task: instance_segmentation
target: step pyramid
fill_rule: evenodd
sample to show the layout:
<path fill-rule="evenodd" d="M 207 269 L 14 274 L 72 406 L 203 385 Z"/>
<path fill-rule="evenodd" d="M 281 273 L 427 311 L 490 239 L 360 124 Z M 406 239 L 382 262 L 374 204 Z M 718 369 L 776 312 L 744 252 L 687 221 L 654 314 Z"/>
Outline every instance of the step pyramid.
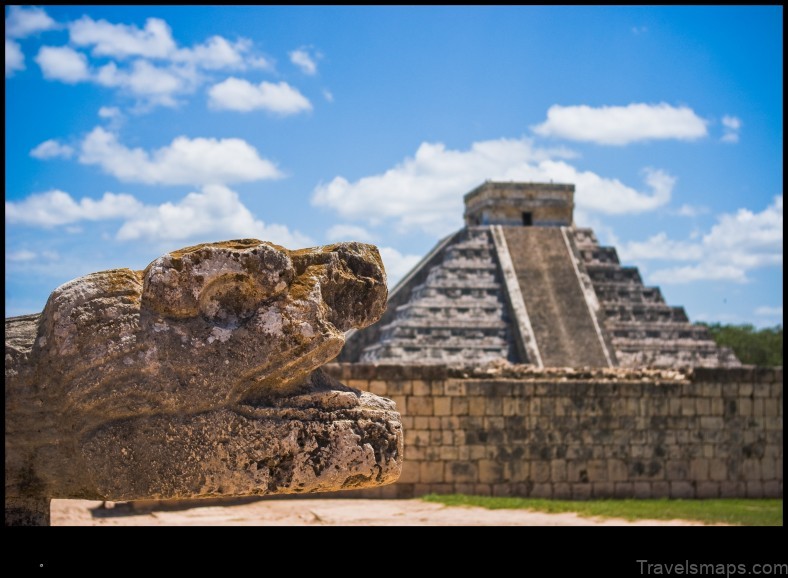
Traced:
<path fill-rule="evenodd" d="M 636 267 L 621 266 L 615 248 L 599 246 L 592 229 L 573 226 L 574 186 L 563 184 L 486 182 L 466 195 L 465 227 L 445 238 L 390 292 L 387 311 L 378 323 L 363 330 L 350 332 L 339 361 L 402 364 L 481 364 L 496 360 L 532 364 L 538 367 L 712 367 L 741 365 L 730 349 L 718 347 L 704 326 L 691 324 L 683 308 L 666 305 L 659 288 L 645 286 Z"/>

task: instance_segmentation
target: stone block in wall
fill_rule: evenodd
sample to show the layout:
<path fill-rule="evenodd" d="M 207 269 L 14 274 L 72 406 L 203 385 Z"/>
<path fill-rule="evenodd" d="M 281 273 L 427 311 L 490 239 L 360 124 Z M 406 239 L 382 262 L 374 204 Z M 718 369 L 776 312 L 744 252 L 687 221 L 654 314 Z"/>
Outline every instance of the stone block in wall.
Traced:
<path fill-rule="evenodd" d="M 420 461 L 405 459 L 403 463 L 402 471 L 397 483 L 400 484 L 415 483 L 420 481 L 419 479 Z"/>
<path fill-rule="evenodd" d="M 411 383 L 409 380 L 399 379 L 397 380 L 391 380 L 387 382 L 388 394 L 391 395 L 411 395 Z"/>
<path fill-rule="evenodd" d="M 430 430 L 442 430 L 442 418 L 447 416 L 436 416 L 434 417 L 429 417 L 428 420 Z"/>
<path fill-rule="evenodd" d="M 438 416 L 450 416 L 452 413 L 452 398 L 447 396 L 442 396 L 438 397 L 433 397 L 433 415 Z"/>
<path fill-rule="evenodd" d="M 553 499 L 557 499 L 568 500 L 572 498 L 572 485 L 566 482 L 558 482 L 552 484 L 553 488 Z"/>
<path fill-rule="evenodd" d="M 670 498 L 689 499 L 695 497 L 695 489 L 692 483 L 688 481 L 670 481 Z"/>
<path fill-rule="evenodd" d="M 764 401 L 764 415 L 768 417 L 776 417 L 781 415 L 781 400 L 775 399 L 769 399 Z"/>
<path fill-rule="evenodd" d="M 454 483 L 454 491 L 460 494 L 473 495 L 474 484 L 468 483 Z"/>
<path fill-rule="evenodd" d="M 444 477 L 444 462 L 440 461 L 421 462 L 420 465 L 419 478 L 422 483 L 438 483 L 446 481 L 457 481 L 448 479 L 448 476 Z"/>
<path fill-rule="evenodd" d="M 482 484 L 476 483 L 478 484 L 474 484 L 474 494 L 482 496 L 492 496 L 492 485 L 488 484 Z"/>
<path fill-rule="evenodd" d="M 741 465 L 741 476 L 747 481 L 762 480 L 761 471 L 761 464 L 759 459 L 744 459 Z M 748 496 L 749 494 L 749 488 L 748 490 Z"/>
<path fill-rule="evenodd" d="M 774 480 L 778 479 L 778 473 L 775 467 L 775 460 L 771 458 L 765 457 L 761 459 L 761 480 L 766 481 Z"/>
<path fill-rule="evenodd" d="M 673 460 L 669 459 L 666 463 L 666 477 L 668 481 L 680 481 L 687 480 L 689 473 L 689 463 L 685 460 Z"/>
<path fill-rule="evenodd" d="M 550 480 L 553 482 L 566 482 L 568 478 L 567 477 L 567 465 L 566 460 L 552 460 L 550 463 Z"/>
<path fill-rule="evenodd" d="M 623 499 L 630 498 L 634 497 L 634 484 L 631 482 L 615 482 L 614 487 L 614 497 L 619 499 Z"/>
<path fill-rule="evenodd" d="M 370 380 L 368 387 L 369 391 L 377 395 L 386 396 L 390 395 L 387 384 L 387 382 L 379 380 Z"/>
<path fill-rule="evenodd" d="M 407 409 L 406 411 L 407 415 L 418 416 L 429 416 L 433 415 L 433 404 L 431 398 L 423 397 L 408 396 L 407 401 Z"/>
<path fill-rule="evenodd" d="M 759 418 L 765 415 L 765 400 L 762 398 L 755 398 L 753 401 L 753 417 Z"/>
<path fill-rule="evenodd" d="M 696 458 L 689 461 L 689 479 L 696 482 L 707 481 L 709 480 L 709 460 L 705 458 Z"/>
<path fill-rule="evenodd" d="M 748 498 L 763 498 L 764 494 L 763 483 L 760 481 L 746 481 L 746 493 Z"/>
<path fill-rule="evenodd" d="M 432 383 L 421 380 L 412 380 L 412 395 L 417 396 L 428 396 L 433 395 L 431 384 Z"/>
<path fill-rule="evenodd" d="M 444 387 L 444 391 L 445 395 L 450 396 L 467 396 L 466 384 L 463 380 L 450 379 L 445 382 Z"/>
<path fill-rule="evenodd" d="M 508 497 L 516 495 L 514 487 L 511 483 L 497 483 L 492 485 L 493 496 L 500 497 Z"/>
<path fill-rule="evenodd" d="M 610 459 L 608 462 L 608 480 L 615 482 L 622 482 L 629 479 L 629 474 L 627 465 L 623 460 L 617 459 Z"/>
<path fill-rule="evenodd" d="M 551 472 L 550 467 L 550 463 L 545 461 L 538 460 L 536 461 L 532 461 L 530 467 L 531 477 L 532 481 L 538 484 L 548 482 L 550 481 Z"/>
<path fill-rule="evenodd" d="M 716 458 L 708 460 L 709 468 L 709 479 L 718 482 L 726 480 L 728 473 L 726 460 L 719 458 Z"/>
<path fill-rule="evenodd" d="M 452 446 L 443 446 L 439 448 L 440 453 L 439 455 L 441 460 L 446 461 L 454 461 L 459 460 L 459 448 Z"/>
<path fill-rule="evenodd" d="M 423 430 L 430 430 L 429 423 L 429 417 L 425 416 L 416 416 L 418 417 L 413 417 L 414 429 Z"/>
<path fill-rule="evenodd" d="M 586 465 L 587 477 L 590 482 L 602 482 L 607 481 L 608 471 L 606 461 L 599 459 L 593 459 L 588 461 Z"/>
<path fill-rule="evenodd" d="M 669 497 L 670 489 L 670 483 L 666 481 L 655 481 L 651 483 L 651 498 L 662 498 Z"/>
<path fill-rule="evenodd" d="M 782 493 L 781 486 L 780 482 L 776 481 L 767 481 L 763 483 L 763 498 L 783 498 Z"/>
<path fill-rule="evenodd" d="M 592 492 L 592 485 L 589 483 L 576 483 L 570 484 L 571 490 L 571 499 L 576 500 L 587 500 L 591 498 Z"/>
<path fill-rule="evenodd" d="M 492 416 L 502 416 L 502 399 L 497 397 L 487 398 L 485 406 L 485 415 Z"/>
<path fill-rule="evenodd" d="M 474 416 L 481 416 L 485 415 L 486 399 L 481 396 L 474 396 L 468 398 L 469 404 L 469 415 Z"/>
<path fill-rule="evenodd" d="M 469 402 L 468 398 L 460 397 L 451 397 L 451 411 L 452 415 L 457 416 L 464 416 L 469 415 Z"/>
<path fill-rule="evenodd" d="M 647 499 L 652 497 L 652 491 L 650 482 L 633 482 L 633 494 L 634 498 Z"/>
<path fill-rule="evenodd" d="M 412 485 L 413 491 L 413 497 L 417 497 L 432 493 L 432 489 L 433 485 L 428 483 L 421 483 Z"/>
<path fill-rule="evenodd" d="M 553 497 L 553 491 L 552 484 L 548 483 L 534 483 L 533 487 L 530 493 L 530 497 L 535 498 L 546 498 L 548 499 Z"/>
<path fill-rule="evenodd" d="M 404 432 L 404 439 L 405 447 L 423 447 L 430 446 L 429 430 L 424 430 L 412 429 Z"/>
<path fill-rule="evenodd" d="M 614 482 L 596 482 L 591 484 L 592 489 L 591 493 L 593 498 L 612 498 L 614 495 L 615 486 Z"/>
<path fill-rule="evenodd" d="M 699 499 L 709 499 L 716 498 L 720 497 L 720 486 L 719 482 L 714 482 L 708 481 L 706 482 L 699 482 L 696 487 L 696 497 Z"/>
<path fill-rule="evenodd" d="M 509 481 L 504 479 L 504 465 L 492 459 L 481 459 L 478 463 L 478 478 L 481 483 L 495 484 L 504 481 Z"/>
<path fill-rule="evenodd" d="M 724 481 L 720 483 L 720 498 L 731 498 L 746 496 L 746 485 L 744 482 L 736 481 Z"/>
<path fill-rule="evenodd" d="M 476 463 L 470 462 L 457 461 L 455 462 L 446 462 L 445 473 L 447 482 L 458 483 L 473 483 L 478 482 L 478 471 Z"/>

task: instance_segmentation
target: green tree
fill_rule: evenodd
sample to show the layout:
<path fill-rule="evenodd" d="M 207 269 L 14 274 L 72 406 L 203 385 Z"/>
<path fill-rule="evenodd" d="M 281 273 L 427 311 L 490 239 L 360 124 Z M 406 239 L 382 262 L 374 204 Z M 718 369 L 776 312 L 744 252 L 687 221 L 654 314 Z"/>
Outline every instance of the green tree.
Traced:
<path fill-rule="evenodd" d="M 757 330 L 750 324 L 738 325 L 723 325 L 719 323 L 705 324 L 717 345 L 730 347 L 743 364 L 763 366 L 783 366 L 783 328 L 781 324 L 774 327 Z"/>

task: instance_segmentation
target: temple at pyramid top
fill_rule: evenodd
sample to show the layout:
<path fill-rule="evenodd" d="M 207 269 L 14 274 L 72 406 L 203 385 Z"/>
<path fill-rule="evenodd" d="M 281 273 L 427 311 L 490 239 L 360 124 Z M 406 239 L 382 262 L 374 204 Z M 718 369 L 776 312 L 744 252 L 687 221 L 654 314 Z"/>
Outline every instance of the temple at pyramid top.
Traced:
<path fill-rule="evenodd" d="M 339 361 L 351 362 L 421 364 L 438 363 L 468 365 L 500 359 L 543 367 L 708 367 L 741 365 L 730 349 L 718 347 L 703 326 L 691 324 L 683 308 L 666 305 L 659 288 L 645 286 L 636 267 L 621 266 L 615 248 L 600 246 L 592 230 L 573 226 L 574 184 L 486 182 L 465 195 L 465 227 L 443 239 L 390 292 L 386 314 L 375 324 L 363 330 L 350 332 Z"/>
<path fill-rule="evenodd" d="M 487 181 L 464 196 L 466 226 L 490 225 L 521 226 L 569 226 L 573 225 L 574 192 L 575 186 L 570 184 L 499 182 Z"/>

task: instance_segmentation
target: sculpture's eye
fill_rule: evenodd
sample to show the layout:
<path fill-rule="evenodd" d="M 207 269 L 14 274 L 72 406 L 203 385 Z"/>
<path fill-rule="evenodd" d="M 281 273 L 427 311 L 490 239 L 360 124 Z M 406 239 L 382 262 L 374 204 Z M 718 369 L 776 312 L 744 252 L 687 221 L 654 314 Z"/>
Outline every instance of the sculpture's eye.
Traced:
<path fill-rule="evenodd" d="M 223 325 L 235 324 L 251 316 L 261 303 L 286 292 L 295 275 L 292 262 L 288 254 L 276 246 L 254 240 L 244 240 L 198 246 L 167 254 L 152 262 L 145 271 L 142 303 L 142 307 L 168 317 L 187 318 L 200 316 L 208 321 Z"/>
<path fill-rule="evenodd" d="M 219 277 L 202 290 L 199 297 L 199 307 L 200 315 L 206 320 L 218 325 L 236 325 L 254 314 L 261 303 L 270 296 L 269 292 L 262 291 L 259 285 L 249 276 L 238 274 L 230 274 Z"/>

